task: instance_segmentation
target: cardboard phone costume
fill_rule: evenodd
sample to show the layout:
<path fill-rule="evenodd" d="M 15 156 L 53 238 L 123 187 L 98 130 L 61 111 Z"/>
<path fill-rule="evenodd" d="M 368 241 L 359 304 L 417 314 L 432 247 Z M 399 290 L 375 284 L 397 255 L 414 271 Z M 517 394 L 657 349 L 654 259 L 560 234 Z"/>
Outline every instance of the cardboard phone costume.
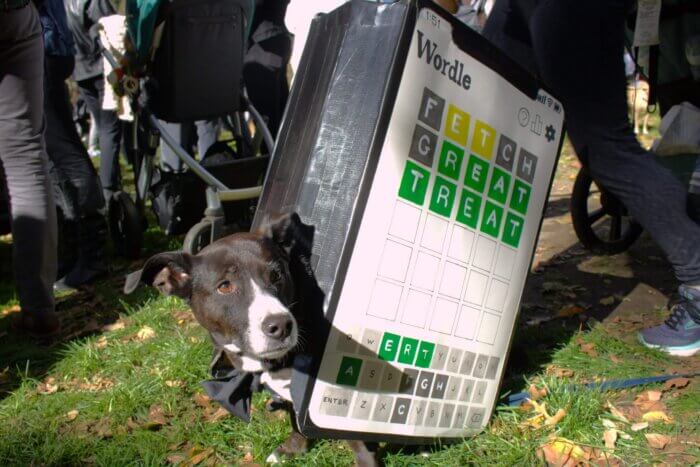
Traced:
<path fill-rule="evenodd" d="M 328 325 L 327 336 L 312 336 L 317 349 L 301 382 L 300 403 L 295 407 L 301 432 L 309 436 L 408 442 L 461 437 L 481 431 L 494 409 L 527 273 L 531 262 L 560 147 L 564 120 L 562 105 L 533 78 L 493 46 L 430 1 L 406 0 L 384 5 L 356 0 L 314 20 L 295 80 L 255 223 L 259 225 L 269 213 L 295 211 L 315 229 L 310 261 L 323 296 L 322 312 Z"/>

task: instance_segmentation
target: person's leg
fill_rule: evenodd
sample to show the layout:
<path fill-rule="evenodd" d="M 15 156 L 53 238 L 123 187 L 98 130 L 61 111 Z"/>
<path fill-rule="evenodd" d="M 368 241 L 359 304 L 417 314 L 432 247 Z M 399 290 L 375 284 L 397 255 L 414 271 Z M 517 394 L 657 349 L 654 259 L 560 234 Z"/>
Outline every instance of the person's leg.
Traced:
<path fill-rule="evenodd" d="M 111 194 L 121 189 L 121 176 L 119 162 L 119 156 L 121 147 L 122 129 L 122 122 L 115 111 L 102 109 L 102 100 L 104 96 L 104 79 L 101 77 L 93 81 L 99 97 L 99 137 L 101 156 L 100 160 L 99 177 L 105 194 L 104 197 L 107 201 L 111 196 Z"/>
<path fill-rule="evenodd" d="M 55 313 L 52 287 L 56 272 L 56 215 L 42 139 L 43 113 L 43 46 L 40 22 L 32 5 L 20 9 L 4 12 L 0 16 L 0 155 L 6 175 L 11 201 L 13 244 L 13 265 L 20 303 L 22 310 L 20 323 L 23 328 L 39 333 L 50 333 L 58 330 L 59 323 Z"/>
<path fill-rule="evenodd" d="M 74 232 L 72 236 L 62 235 L 60 267 L 58 287 L 74 287 L 90 282 L 105 271 L 104 252 L 106 244 L 106 221 L 100 211 L 104 206 L 102 190 L 95 170 L 72 122 L 70 102 L 65 80 L 73 70 L 73 57 L 47 57 L 46 62 L 45 108 L 46 120 L 45 138 L 47 152 L 60 186 L 58 191 L 61 195 L 63 218 L 62 227 Z"/>
<path fill-rule="evenodd" d="M 193 123 L 174 123 L 166 122 L 161 120 L 160 122 L 171 137 L 185 149 L 190 154 L 194 145 L 195 134 Z M 160 167 L 162 171 L 169 172 L 178 173 L 185 170 L 183 162 L 179 159 L 175 153 L 165 142 L 161 137 Z"/>
<path fill-rule="evenodd" d="M 576 0 L 547 0 L 540 2 L 530 21 L 532 40 L 538 67 L 542 78 L 564 105 L 569 135 L 576 150 L 596 181 L 621 200 L 630 213 L 649 233 L 665 253 L 680 283 L 700 286 L 700 227 L 686 215 L 686 190 L 671 172 L 656 162 L 654 156 L 639 145 L 628 119 L 623 55 L 626 2 L 602 0 L 583 2 Z M 700 324 L 684 337 L 689 345 L 700 351 Z M 688 305 L 687 318 L 700 323 L 700 309 Z M 669 341 L 668 349 L 678 344 Z"/>
<path fill-rule="evenodd" d="M 197 148 L 200 160 L 214 143 L 217 142 L 220 129 L 219 119 L 214 119 L 212 120 L 203 120 L 195 122 L 197 137 Z"/>

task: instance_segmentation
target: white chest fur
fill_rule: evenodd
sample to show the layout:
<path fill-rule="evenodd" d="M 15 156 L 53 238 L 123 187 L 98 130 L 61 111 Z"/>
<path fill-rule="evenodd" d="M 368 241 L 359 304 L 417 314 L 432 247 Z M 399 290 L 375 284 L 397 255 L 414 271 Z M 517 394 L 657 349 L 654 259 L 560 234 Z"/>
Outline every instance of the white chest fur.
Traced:
<path fill-rule="evenodd" d="M 263 372 L 261 375 L 261 382 L 267 386 L 272 391 L 278 394 L 282 398 L 290 402 L 292 401 L 290 389 L 291 383 L 291 375 L 292 371 L 291 368 L 287 368 L 273 372 Z"/>

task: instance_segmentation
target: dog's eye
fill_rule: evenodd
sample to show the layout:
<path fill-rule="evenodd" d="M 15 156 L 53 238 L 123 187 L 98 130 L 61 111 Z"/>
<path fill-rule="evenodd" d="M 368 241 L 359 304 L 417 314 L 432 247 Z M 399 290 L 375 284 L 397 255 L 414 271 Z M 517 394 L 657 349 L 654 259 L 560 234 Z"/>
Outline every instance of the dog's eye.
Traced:
<path fill-rule="evenodd" d="M 220 283 L 217 287 L 217 292 L 225 295 L 233 293 L 237 290 L 237 287 L 229 281 L 225 280 Z"/>
<path fill-rule="evenodd" d="M 281 276 L 279 272 L 275 270 L 271 270 L 269 274 L 269 280 L 270 284 L 276 284 L 281 280 Z"/>

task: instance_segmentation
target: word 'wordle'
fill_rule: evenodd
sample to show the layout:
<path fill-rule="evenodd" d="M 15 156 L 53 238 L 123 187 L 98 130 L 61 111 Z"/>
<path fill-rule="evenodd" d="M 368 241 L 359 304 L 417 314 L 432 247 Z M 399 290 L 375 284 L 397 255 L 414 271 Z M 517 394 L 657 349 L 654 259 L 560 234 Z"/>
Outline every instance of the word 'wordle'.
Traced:
<path fill-rule="evenodd" d="M 428 200 L 430 212 L 451 219 L 454 213 L 457 222 L 473 229 L 478 230 L 513 247 L 518 248 L 523 229 L 537 163 L 537 157 L 519 146 L 505 134 L 499 137 L 492 127 L 476 118 L 469 138 L 472 116 L 426 88 L 422 98 L 418 120 L 425 125 L 417 124 L 414 131 L 409 156 L 405 166 L 399 190 L 399 197 L 421 206 Z M 440 131 L 446 106 L 447 110 L 444 125 L 444 137 L 437 162 L 437 172 L 432 187 L 432 192 L 428 193 L 435 156 L 438 145 L 438 135 L 431 130 Z M 494 148 L 496 157 L 492 166 L 490 162 L 494 157 Z"/>

